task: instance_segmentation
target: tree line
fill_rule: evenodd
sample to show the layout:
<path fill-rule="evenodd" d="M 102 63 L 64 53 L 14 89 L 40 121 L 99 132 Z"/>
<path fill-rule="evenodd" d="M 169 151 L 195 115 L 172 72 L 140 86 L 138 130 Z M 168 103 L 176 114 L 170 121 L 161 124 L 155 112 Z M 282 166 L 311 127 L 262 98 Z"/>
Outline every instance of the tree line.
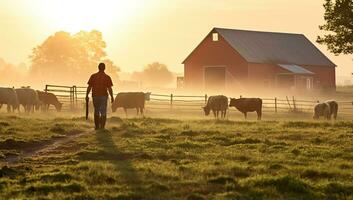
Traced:
<path fill-rule="evenodd" d="M 106 72 L 111 76 L 114 83 L 120 83 L 119 74 L 121 70 L 112 60 L 108 58 L 106 51 L 106 43 L 103 39 L 102 33 L 96 30 L 89 31 L 81 31 L 75 34 L 71 34 L 67 32 L 61 31 L 57 32 L 50 36 L 42 43 L 34 48 L 30 56 L 30 66 L 21 65 L 17 66 L 7 63 L 0 58 L 0 74 L 7 74 L 1 77 L 0 84 L 6 85 L 13 84 L 13 82 L 23 85 L 37 85 L 41 86 L 47 83 L 55 84 L 78 85 L 85 85 L 89 76 L 93 73 L 97 71 L 97 64 L 103 61 L 106 65 Z M 141 82 L 148 86 L 166 85 L 173 81 L 173 74 L 166 65 L 156 62 L 144 66 L 146 67 L 143 70 L 132 74 L 132 78 L 136 81 Z"/>

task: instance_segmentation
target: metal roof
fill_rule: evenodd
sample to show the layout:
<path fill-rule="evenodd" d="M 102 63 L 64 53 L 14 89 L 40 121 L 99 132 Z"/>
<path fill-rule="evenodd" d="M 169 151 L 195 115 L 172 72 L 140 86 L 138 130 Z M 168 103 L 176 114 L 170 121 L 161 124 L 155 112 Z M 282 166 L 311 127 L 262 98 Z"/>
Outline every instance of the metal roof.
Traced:
<path fill-rule="evenodd" d="M 232 29 L 214 28 L 211 33 L 214 32 L 218 32 L 243 58 L 249 62 L 255 63 L 278 64 L 282 63 L 287 64 L 303 65 L 322 66 L 328 66 L 335 67 L 336 65 L 330 60 L 302 34 L 280 33 L 239 30 Z"/>
<path fill-rule="evenodd" d="M 300 66 L 296 65 L 278 64 L 280 65 L 277 65 L 284 69 L 289 71 L 294 74 L 312 75 L 314 74 L 314 73 Z"/>

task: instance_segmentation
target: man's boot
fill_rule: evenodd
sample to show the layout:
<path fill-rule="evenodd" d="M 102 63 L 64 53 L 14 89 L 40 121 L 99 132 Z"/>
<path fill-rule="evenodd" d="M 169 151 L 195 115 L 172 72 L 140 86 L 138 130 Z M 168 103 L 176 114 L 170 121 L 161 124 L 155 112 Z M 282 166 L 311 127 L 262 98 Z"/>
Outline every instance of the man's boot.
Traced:
<path fill-rule="evenodd" d="M 95 130 L 98 130 L 100 127 L 100 116 L 98 115 L 94 115 Z"/>
<path fill-rule="evenodd" d="M 101 116 L 100 121 L 100 127 L 101 129 L 105 129 L 106 120 L 106 116 Z"/>

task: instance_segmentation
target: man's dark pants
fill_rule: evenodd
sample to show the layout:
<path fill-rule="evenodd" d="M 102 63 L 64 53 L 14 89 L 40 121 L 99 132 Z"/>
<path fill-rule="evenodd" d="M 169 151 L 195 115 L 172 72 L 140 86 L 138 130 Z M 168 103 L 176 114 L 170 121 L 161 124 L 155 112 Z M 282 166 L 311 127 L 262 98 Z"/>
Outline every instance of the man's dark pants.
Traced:
<path fill-rule="evenodd" d="M 94 112 L 94 116 L 95 128 L 97 129 L 101 128 L 102 129 L 106 128 L 105 127 L 107 112 L 107 103 L 108 97 L 106 96 L 94 96 L 93 98 Z"/>

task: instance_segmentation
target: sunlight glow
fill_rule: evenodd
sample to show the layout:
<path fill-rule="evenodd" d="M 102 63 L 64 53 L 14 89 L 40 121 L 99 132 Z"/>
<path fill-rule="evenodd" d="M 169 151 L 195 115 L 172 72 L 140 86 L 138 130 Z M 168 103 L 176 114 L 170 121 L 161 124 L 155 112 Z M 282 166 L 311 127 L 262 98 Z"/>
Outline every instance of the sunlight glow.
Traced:
<path fill-rule="evenodd" d="M 89 30 L 94 29 L 107 30 L 111 27 L 125 23 L 133 14 L 137 14 L 140 7 L 143 1 L 139 0 L 46 0 L 41 2 L 40 9 L 41 16 L 50 23 L 50 25 L 72 33 L 82 30 Z"/>

